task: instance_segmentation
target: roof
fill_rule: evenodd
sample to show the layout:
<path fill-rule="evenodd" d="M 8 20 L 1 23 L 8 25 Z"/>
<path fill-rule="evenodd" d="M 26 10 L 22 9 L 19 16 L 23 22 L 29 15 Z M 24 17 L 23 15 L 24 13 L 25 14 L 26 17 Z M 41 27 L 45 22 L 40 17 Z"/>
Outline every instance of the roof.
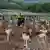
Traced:
<path fill-rule="evenodd" d="M 25 15 L 31 15 L 42 16 L 50 16 L 50 13 L 36 13 L 26 12 L 28 13 L 24 12 L 22 13 Z"/>
<path fill-rule="evenodd" d="M 0 9 L 0 12 L 4 14 L 13 15 L 14 14 L 19 15 L 19 13 L 22 13 L 22 15 L 29 15 L 33 16 L 31 15 L 43 16 L 50 16 L 50 13 L 34 13 L 27 11 L 20 10 L 16 9 L 17 10 L 11 9 L 13 10 L 9 9 L 11 10 L 7 9 Z"/>
<path fill-rule="evenodd" d="M 13 15 L 14 14 L 19 15 L 21 13 L 23 15 L 32 16 L 36 16 L 34 15 L 39 16 L 50 16 L 50 13 L 38 13 L 26 12 L 4 12 L 3 14 Z"/>

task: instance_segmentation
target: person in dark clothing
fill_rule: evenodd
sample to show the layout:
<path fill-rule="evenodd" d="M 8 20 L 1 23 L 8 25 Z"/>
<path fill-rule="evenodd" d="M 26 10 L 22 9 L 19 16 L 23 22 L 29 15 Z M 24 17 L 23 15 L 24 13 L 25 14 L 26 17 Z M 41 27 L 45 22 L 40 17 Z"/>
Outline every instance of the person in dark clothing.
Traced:
<path fill-rule="evenodd" d="M 20 12 L 20 15 L 18 17 L 18 26 L 21 26 L 19 25 L 24 24 L 24 19 L 25 21 L 23 14 L 22 16 Z"/>
<path fill-rule="evenodd" d="M 18 18 L 18 26 L 22 25 L 21 24 L 21 20 L 22 19 Z"/>

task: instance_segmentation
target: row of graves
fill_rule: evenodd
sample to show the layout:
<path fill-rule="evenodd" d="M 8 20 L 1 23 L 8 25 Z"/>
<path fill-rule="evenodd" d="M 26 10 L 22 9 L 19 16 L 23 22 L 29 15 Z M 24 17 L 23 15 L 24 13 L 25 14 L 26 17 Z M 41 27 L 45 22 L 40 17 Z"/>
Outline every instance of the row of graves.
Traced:
<path fill-rule="evenodd" d="M 28 16 L 25 18 L 25 23 L 24 23 L 24 26 L 21 27 L 20 26 L 16 26 L 17 23 L 16 24 L 10 24 L 11 22 L 9 24 L 9 21 L 8 21 L 4 19 L 4 16 L 1 16 L 1 19 L 0 19 L 0 48 L 1 50 L 49 50 L 49 46 L 48 46 L 49 43 L 48 43 L 48 37 L 50 36 L 48 35 L 50 31 L 49 26 L 50 25 L 49 22 L 46 19 L 45 22 L 44 21 L 37 20 L 35 19 L 37 16 L 31 14 L 31 15 L 25 15 L 25 16 Z M 29 46 L 29 44 L 31 45 Z M 37 48 L 39 48 L 37 49 Z M 39 18 L 38 18 L 39 19 Z M 46 27 L 47 26 L 47 27 Z M 49 30 L 49 31 L 48 30 Z M 36 39 L 36 40 L 35 39 Z M 32 47 L 31 47 L 32 46 Z M 33 48 L 33 49 L 32 48 Z M 35 49 L 34 48 L 35 48 Z M 40 48 L 40 49 L 39 49 Z"/>

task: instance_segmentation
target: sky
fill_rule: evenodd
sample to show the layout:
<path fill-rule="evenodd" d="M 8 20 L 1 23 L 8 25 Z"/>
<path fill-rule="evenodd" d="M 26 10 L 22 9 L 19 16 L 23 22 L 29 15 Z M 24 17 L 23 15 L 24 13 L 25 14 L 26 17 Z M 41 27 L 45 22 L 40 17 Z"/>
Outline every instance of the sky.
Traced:
<path fill-rule="evenodd" d="M 30 3 L 38 2 L 38 0 L 11 0 L 14 1 L 19 2 Z"/>
<path fill-rule="evenodd" d="M 41 3 L 46 2 L 50 2 L 50 0 L 10 0 L 12 1 L 19 2 L 30 3 Z M 8 1 L 9 0 L 5 0 L 4 1 Z M 3 1 L 3 0 L 0 0 L 1 1 Z"/>
<path fill-rule="evenodd" d="M 39 1 L 37 0 L 23 0 L 26 1 Z"/>
<path fill-rule="evenodd" d="M 25 3 L 50 3 L 50 0 L 24 0 Z"/>
<path fill-rule="evenodd" d="M 34 3 L 38 2 L 38 0 L 24 0 L 25 3 Z"/>

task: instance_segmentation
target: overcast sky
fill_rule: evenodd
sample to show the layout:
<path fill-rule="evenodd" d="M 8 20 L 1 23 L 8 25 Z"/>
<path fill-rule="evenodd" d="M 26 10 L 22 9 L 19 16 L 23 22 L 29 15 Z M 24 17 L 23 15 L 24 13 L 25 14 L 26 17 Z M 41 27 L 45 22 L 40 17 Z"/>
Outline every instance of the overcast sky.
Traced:
<path fill-rule="evenodd" d="M 40 3 L 43 2 L 41 3 L 46 2 L 50 2 L 50 0 L 8 0 L 11 1 L 19 2 L 30 3 Z M 3 1 L 9 1 L 7 0 L 0 0 L 0 2 Z"/>
<path fill-rule="evenodd" d="M 38 2 L 38 0 L 24 0 L 25 3 L 34 3 Z"/>

